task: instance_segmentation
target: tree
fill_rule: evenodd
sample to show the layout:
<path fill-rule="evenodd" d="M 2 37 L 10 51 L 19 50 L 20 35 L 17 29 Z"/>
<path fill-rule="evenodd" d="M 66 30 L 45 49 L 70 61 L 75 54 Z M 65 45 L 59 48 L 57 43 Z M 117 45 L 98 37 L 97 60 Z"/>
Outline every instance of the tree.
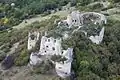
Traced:
<path fill-rule="evenodd" d="M 77 2 L 77 0 L 71 0 L 71 6 L 75 6 Z"/>

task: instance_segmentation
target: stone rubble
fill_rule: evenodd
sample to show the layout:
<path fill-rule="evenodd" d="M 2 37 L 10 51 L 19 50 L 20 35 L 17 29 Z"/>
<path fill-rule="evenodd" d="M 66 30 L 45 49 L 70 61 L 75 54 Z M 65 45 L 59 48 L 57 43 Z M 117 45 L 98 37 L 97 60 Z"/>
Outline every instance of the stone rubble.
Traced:
<path fill-rule="evenodd" d="M 38 64 L 41 64 L 39 63 L 43 61 L 42 60 L 39 56 L 39 55 L 44 56 L 48 56 L 59 55 L 66 58 L 67 60 L 63 62 L 56 62 L 52 61 L 55 65 L 55 69 L 57 73 L 60 77 L 64 78 L 68 76 L 70 76 L 71 72 L 71 63 L 73 59 L 72 60 L 73 50 L 72 48 L 68 48 L 67 50 L 62 50 L 61 43 L 61 39 L 55 39 L 52 37 L 48 38 L 44 36 L 42 36 L 41 40 L 40 49 L 38 53 L 31 53 L 30 58 L 30 65 L 34 65 L 34 66 Z"/>
<path fill-rule="evenodd" d="M 56 72 L 60 77 L 65 78 L 71 75 L 71 64 L 73 60 L 73 48 L 68 48 L 67 50 L 63 50 L 61 45 L 62 41 L 60 37 L 60 39 L 55 39 L 52 37 L 47 38 L 45 34 L 45 36 L 42 36 L 41 39 L 40 47 L 39 52 L 35 52 L 35 53 L 32 52 L 30 56 L 30 64 L 32 65 L 36 65 L 42 62 L 43 61 L 40 56 L 48 56 L 59 55 L 66 58 L 66 60 L 61 62 L 62 61 L 58 62 L 57 62 L 50 60 L 54 65 L 55 63 L 55 68 Z M 72 33 L 70 34 L 72 34 L 77 31 L 81 29 L 82 26 L 83 28 L 83 25 L 87 24 L 92 23 L 96 25 L 100 25 L 108 23 L 107 22 L 107 21 L 106 17 L 102 14 L 101 14 L 94 12 L 89 12 L 81 13 L 78 11 L 73 11 L 72 13 L 68 15 L 66 20 L 61 20 L 63 21 L 58 22 L 58 26 L 62 25 L 63 24 L 67 26 L 67 29 L 73 28 L 71 29 L 73 29 Z M 28 39 L 28 50 L 30 50 L 34 47 L 35 47 L 36 42 L 39 40 L 40 33 L 38 32 L 31 32 L 30 34 L 29 32 Z M 105 28 L 103 27 L 98 35 L 88 37 L 93 43 L 100 44 L 102 42 L 104 35 L 104 30 Z M 70 31 L 66 31 L 63 37 L 63 39 L 66 39 L 70 36 L 67 33 Z M 81 31 L 86 35 L 87 37 L 87 33 L 86 31 Z M 76 30 L 75 28 L 74 30 L 73 27 L 74 27 L 77 26 Z M 34 36 L 31 37 L 31 35 L 33 35 L 35 36 L 33 37 Z"/>
<path fill-rule="evenodd" d="M 59 26 L 62 24 L 66 24 L 67 28 L 72 28 L 77 26 L 78 28 L 73 30 L 72 34 L 77 31 L 80 30 L 81 27 L 83 27 L 83 25 L 87 24 L 91 24 L 92 23 L 96 25 L 102 25 L 107 23 L 107 21 L 106 17 L 102 14 L 94 12 L 89 12 L 81 13 L 78 11 L 73 11 L 72 13 L 68 15 L 66 20 L 63 20 L 58 23 L 58 27 Z M 93 43 L 100 44 L 102 42 L 104 34 L 104 28 L 102 28 L 101 33 L 100 31 L 99 35 L 94 36 L 90 36 L 89 38 Z M 87 32 L 85 31 L 81 31 L 85 33 L 86 36 L 87 34 Z M 68 35 L 68 34 L 64 34 L 66 38 L 66 35 Z"/>

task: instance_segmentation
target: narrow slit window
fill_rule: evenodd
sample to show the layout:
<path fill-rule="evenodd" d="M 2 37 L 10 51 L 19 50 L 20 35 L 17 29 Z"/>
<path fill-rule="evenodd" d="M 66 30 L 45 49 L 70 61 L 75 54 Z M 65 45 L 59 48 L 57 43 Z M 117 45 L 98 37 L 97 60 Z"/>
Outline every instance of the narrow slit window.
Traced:
<path fill-rule="evenodd" d="M 55 47 L 51 48 L 54 50 L 55 50 Z"/>

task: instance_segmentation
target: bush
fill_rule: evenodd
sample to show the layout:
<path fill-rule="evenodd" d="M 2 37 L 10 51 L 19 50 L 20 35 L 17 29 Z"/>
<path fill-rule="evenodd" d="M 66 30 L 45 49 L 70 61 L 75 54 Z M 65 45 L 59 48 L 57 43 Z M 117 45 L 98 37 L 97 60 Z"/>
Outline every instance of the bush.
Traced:
<path fill-rule="evenodd" d="M 0 62 L 3 61 L 6 56 L 6 54 L 2 51 L 0 51 Z"/>
<path fill-rule="evenodd" d="M 83 6 L 87 5 L 93 1 L 91 0 L 80 0 L 76 2 L 80 3 L 81 6 Z"/>
<path fill-rule="evenodd" d="M 102 9 L 103 7 L 104 6 L 100 3 L 98 3 L 96 4 L 88 7 L 91 7 L 89 8 L 93 10 L 98 9 Z"/>
<path fill-rule="evenodd" d="M 22 66 L 28 64 L 30 54 L 29 53 L 27 50 L 28 49 L 23 49 L 25 50 L 22 50 L 18 57 L 16 57 L 15 61 L 15 65 L 18 66 Z"/>
<path fill-rule="evenodd" d="M 33 70 L 34 73 L 39 74 L 45 74 L 49 73 L 47 74 L 51 73 L 52 69 L 54 69 L 54 65 L 48 60 L 44 61 L 40 64 L 39 65 L 34 67 Z"/>
<path fill-rule="evenodd" d="M 51 57 L 51 61 L 52 60 L 56 62 L 58 62 L 62 61 L 63 62 L 67 60 L 66 58 L 59 55 L 54 55 Z"/>

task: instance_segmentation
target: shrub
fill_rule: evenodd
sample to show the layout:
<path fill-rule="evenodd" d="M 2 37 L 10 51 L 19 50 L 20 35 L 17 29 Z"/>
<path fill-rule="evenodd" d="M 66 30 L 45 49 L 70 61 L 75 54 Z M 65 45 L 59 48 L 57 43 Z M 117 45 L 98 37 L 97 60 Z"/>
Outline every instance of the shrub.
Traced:
<path fill-rule="evenodd" d="M 51 57 L 51 61 L 52 60 L 56 62 L 58 62 L 62 61 L 63 62 L 67 60 L 66 58 L 59 55 L 54 55 Z"/>
<path fill-rule="evenodd" d="M 6 54 L 2 51 L 0 51 L 0 63 L 6 56 Z"/>
<path fill-rule="evenodd" d="M 37 74 L 41 74 L 50 73 L 53 68 L 54 70 L 54 66 L 49 60 L 45 60 L 47 61 L 44 61 L 40 64 L 39 65 L 34 67 L 33 70 L 33 72 Z"/>
<path fill-rule="evenodd" d="M 26 50 L 28 49 L 23 49 L 25 50 L 22 50 L 18 57 L 16 57 L 15 61 L 15 65 L 18 66 L 22 66 L 27 64 L 29 60 L 29 56 L 30 56 L 28 51 Z"/>
<path fill-rule="evenodd" d="M 104 6 L 100 3 L 98 3 L 92 6 L 90 6 L 90 9 L 94 10 L 97 9 L 102 9 L 103 7 Z"/>
<path fill-rule="evenodd" d="M 79 2 L 81 6 L 83 6 L 87 5 L 93 1 L 91 0 L 80 0 L 77 2 Z"/>

